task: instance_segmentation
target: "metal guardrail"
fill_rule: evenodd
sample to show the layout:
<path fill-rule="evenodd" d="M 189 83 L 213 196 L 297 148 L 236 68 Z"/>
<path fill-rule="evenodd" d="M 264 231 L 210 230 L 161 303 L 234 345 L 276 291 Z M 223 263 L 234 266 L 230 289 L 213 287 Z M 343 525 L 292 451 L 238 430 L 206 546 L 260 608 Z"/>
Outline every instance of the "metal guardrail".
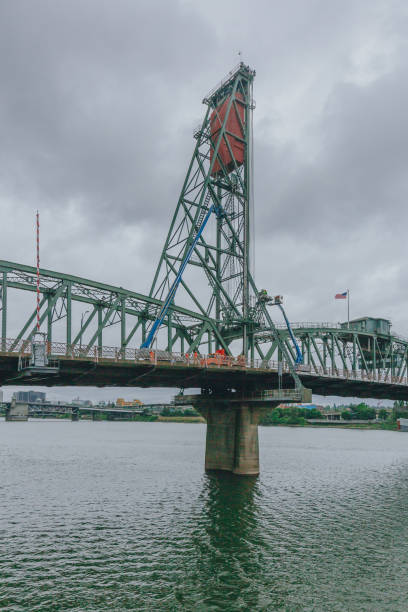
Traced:
<path fill-rule="evenodd" d="M 212 88 L 204 98 L 203 100 L 204 104 L 207 100 L 210 100 L 213 95 L 222 87 L 226 85 L 244 65 L 243 62 L 239 62 L 225 77 Z"/>
<path fill-rule="evenodd" d="M 261 399 L 274 399 L 279 400 L 284 399 L 288 400 L 301 401 L 302 399 L 302 394 L 300 390 L 294 389 L 274 389 L 272 390 L 266 390 L 255 393 L 254 397 L 258 397 Z"/>
<path fill-rule="evenodd" d="M 343 329 L 341 323 L 324 322 L 318 323 L 320 322 L 290 322 L 291 327 L 294 329 L 308 328 L 315 329 L 321 329 L 319 328 L 328 329 Z M 275 323 L 275 327 L 278 329 L 287 329 L 287 325 L 280 323 Z"/>
<path fill-rule="evenodd" d="M 356 329 L 352 327 L 349 328 L 345 327 L 344 323 L 336 322 L 338 323 L 328 322 L 290 322 L 292 329 L 320 329 L 325 330 L 336 329 L 340 329 L 346 332 L 348 331 L 352 331 L 360 333 L 364 333 L 364 331 Z M 377 334 L 381 336 L 385 335 L 389 335 L 397 339 L 408 343 L 408 337 L 394 332 L 391 334 Z M 281 329 L 286 330 L 287 328 L 285 324 L 275 322 L 274 324 L 277 329 Z"/>
<path fill-rule="evenodd" d="M 284 374 L 291 374 L 291 369 L 286 362 L 259 359 L 247 360 L 242 356 L 205 355 L 196 353 L 188 354 L 170 352 L 162 350 L 139 349 L 135 348 L 100 347 L 92 346 L 70 345 L 58 342 L 47 343 L 47 353 L 50 359 L 62 358 L 91 360 L 96 363 L 102 360 L 148 363 L 160 364 L 165 363 L 187 367 L 246 369 L 252 369 L 276 372 L 280 371 Z M 307 369 L 304 365 L 299 367 L 298 374 L 305 377 L 309 376 L 344 380 L 391 384 L 408 385 L 408 377 L 391 376 L 390 372 L 382 370 L 367 372 L 363 370 L 349 370 L 338 368 L 325 368 L 308 364 Z M 31 342 L 27 340 L 0 339 L 0 354 L 10 354 L 23 358 L 31 354 Z"/>

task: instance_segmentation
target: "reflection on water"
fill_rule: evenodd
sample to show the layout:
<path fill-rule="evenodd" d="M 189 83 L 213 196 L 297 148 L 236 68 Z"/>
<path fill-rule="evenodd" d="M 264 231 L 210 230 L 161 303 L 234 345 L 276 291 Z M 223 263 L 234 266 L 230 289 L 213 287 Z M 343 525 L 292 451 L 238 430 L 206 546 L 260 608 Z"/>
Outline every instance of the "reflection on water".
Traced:
<path fill-rule="evenodd" d="M 258 477 L 239 477 L 230 473 L 215 472 L 206 476 L 202 493 L 200 497 L 203 502 L 203 512 L 201 518 L 197 523 L 194 539 L 197 552 L 196 569 L 198 575 L 207 577 L 201 588 L 203 605 L 214 606 L 221 610 L 228 600 L 230 605 L 239 603 L 249 605 L 253 610 L 258 598 L 256 594 L 251 593 L 253 584 L 260 570 L 259 563 L 259 552 L 262 547 L 262 539 L 258 531 L 255 497 L 259 494 Z"/>
<path fill-rule="evenodd" d="M 408 435 L 390 432 L 263 428 L 260 432 L 262 471 L 259 478 L 239 477 L 226 473 L 203 474 L 205 427 L 201 425 L 141 423 L 68 423 L 54 422 L 0 423 L 0 609 L 40 611 L 47 610 L 185 610 L 233 611 L 238 610 L 331 611 L 408 611 Z"/>

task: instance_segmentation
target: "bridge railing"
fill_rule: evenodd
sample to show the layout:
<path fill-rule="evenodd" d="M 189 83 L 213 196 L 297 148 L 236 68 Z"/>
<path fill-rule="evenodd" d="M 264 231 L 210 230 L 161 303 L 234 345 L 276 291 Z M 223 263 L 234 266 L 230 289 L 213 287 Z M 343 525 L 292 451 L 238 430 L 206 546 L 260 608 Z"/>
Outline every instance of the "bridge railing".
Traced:
<path fill-rule="evenodd" d="M 290 324 L 293 329 L 307 328 L 314 329 L 342 329 L 341 323 L 325 322 L 291 322 Z M 281 329 L 287 329 L 286 324 L 282 323 L 274 323 L 276 328 Z"/>
<path fill-rule="evenodd" d="M 265 400 L 269 399 L 284 400 L 289 400 L 302 401 L 302 394 L 300 390 L 294 389 L 275 389 L 271 390 L 265 390 L 253 393 L 253 397 Z"/>
<path fill-rule="evenodd" d="M 181 365 L 185 367 L 218 368 L 248 369 L 269 370 L 275 373 L 289 374 L 292 370 L 287 363 L 261 359 L 247 360 L 242 356 L 233 357 L 215 354 L 207 355 L 192 353 L 178 353 L 161 350 L 156 350 L 133 348 L 121 348 L 105 346 L 70 345 L 62 342 L 47 343 L 47 352 L 49 357 L 53 359 L 63 358 L 89 360 L 96 362 L 103 360 L 115 361 L 138 362 L 143 363 Z M 354 370 L 316 366 L 311 364 L 299 366 L 298 371 L 300 376 L 311 377 L 315 376 L 367 382 L 408 385 L 408 378 L 404 376 L 392 376 L 390 371 L 378 369 L 374 371 Z M 31 344 L 29 340 L 0 339 L 0 354 L 10 354 L 20 357 L 25 357 L 31 355 Z"/>

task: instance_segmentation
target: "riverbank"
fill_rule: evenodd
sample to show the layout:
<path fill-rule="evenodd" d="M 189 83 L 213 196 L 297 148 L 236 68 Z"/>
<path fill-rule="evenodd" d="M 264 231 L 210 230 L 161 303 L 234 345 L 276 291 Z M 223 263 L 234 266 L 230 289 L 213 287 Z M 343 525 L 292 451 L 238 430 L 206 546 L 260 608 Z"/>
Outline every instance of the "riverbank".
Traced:
<path fill-rule="evenodd" d="M 333 427 L 345 429 L 361 429 L 384 430 L 397 431 L 397 424 L 384 422 L 385 423 L 341 423 L 334 421 L 328 421 L 325 423 L 307 423 L 306 426 L 309 427 L 313 427 L 317 428 L 322 427 Z"/>
<path fill-rule="evenodd" d="M 265 427 L 284 427 L 307 428 L 326 428 L 372 430 L 382 430 L 397 431 L 397 424 L 394 422 L 372 423 L 356 423 L 350 422 L 328 421 L 317 423 L 308 423 L 307 421 L 297 422 L 269 422 L 265 419 L 260 421 L 259 425 Z M 201 424 L 206 423 L 205 419 L 199 415 L 193 416 L 173 416 L 151 415 L 134 415 L 133 419 L 120 419 L 120 421 L 133 422 L 182 423 Z M 47 421 L 51 420 L 70 421 L 72 416 L 67 414 L 66 415 L 30 416 L 29 421 Z M 92 421 L 92 418 L 86 416 L 79 419 L 82 421 Z M 97 421 L 108 421 L 105 415 L 95 420 Z M 4 416 L 0 416 L 0 419 L 4 420 Z"/>
<path fill-rule="evenodd" d="M 380 430 L 398 431 L 396 423 L 347 423 L 335 421 L 327 421 L 323 423 L 269 423 L 261 422 L 260 425 L 266 427 L 287 427 L 310 428 L 328 428 L 332 429 L 334 428 L 347 429 Z"/>
<path fill-rule="evenodd" d="M 178 416 L 174 417 L 168 416 L 163 416 L 159 415 L 157 419 L 157 422 L 162 422 L 185 423 L 204 423 L 206 422 L 204 418 L 198 415 L 196 416 Z"/>

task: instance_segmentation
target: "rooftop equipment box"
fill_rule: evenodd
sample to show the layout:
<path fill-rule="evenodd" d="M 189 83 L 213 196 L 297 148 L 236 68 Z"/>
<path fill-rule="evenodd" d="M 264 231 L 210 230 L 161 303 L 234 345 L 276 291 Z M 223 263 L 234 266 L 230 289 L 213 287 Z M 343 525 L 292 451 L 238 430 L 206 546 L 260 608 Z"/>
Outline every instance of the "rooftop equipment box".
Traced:
<path fill-rule="evenodd" d="M 382 318 L 366 317 L 362 317 L 357 319 L 351 320 L 348 326 L 348 322 L 341 323 L 341 327 L 363 332 L 383 334 L 387 334 L 387 335 L 391 333 L 391 323 L 389 320 Z"/>

